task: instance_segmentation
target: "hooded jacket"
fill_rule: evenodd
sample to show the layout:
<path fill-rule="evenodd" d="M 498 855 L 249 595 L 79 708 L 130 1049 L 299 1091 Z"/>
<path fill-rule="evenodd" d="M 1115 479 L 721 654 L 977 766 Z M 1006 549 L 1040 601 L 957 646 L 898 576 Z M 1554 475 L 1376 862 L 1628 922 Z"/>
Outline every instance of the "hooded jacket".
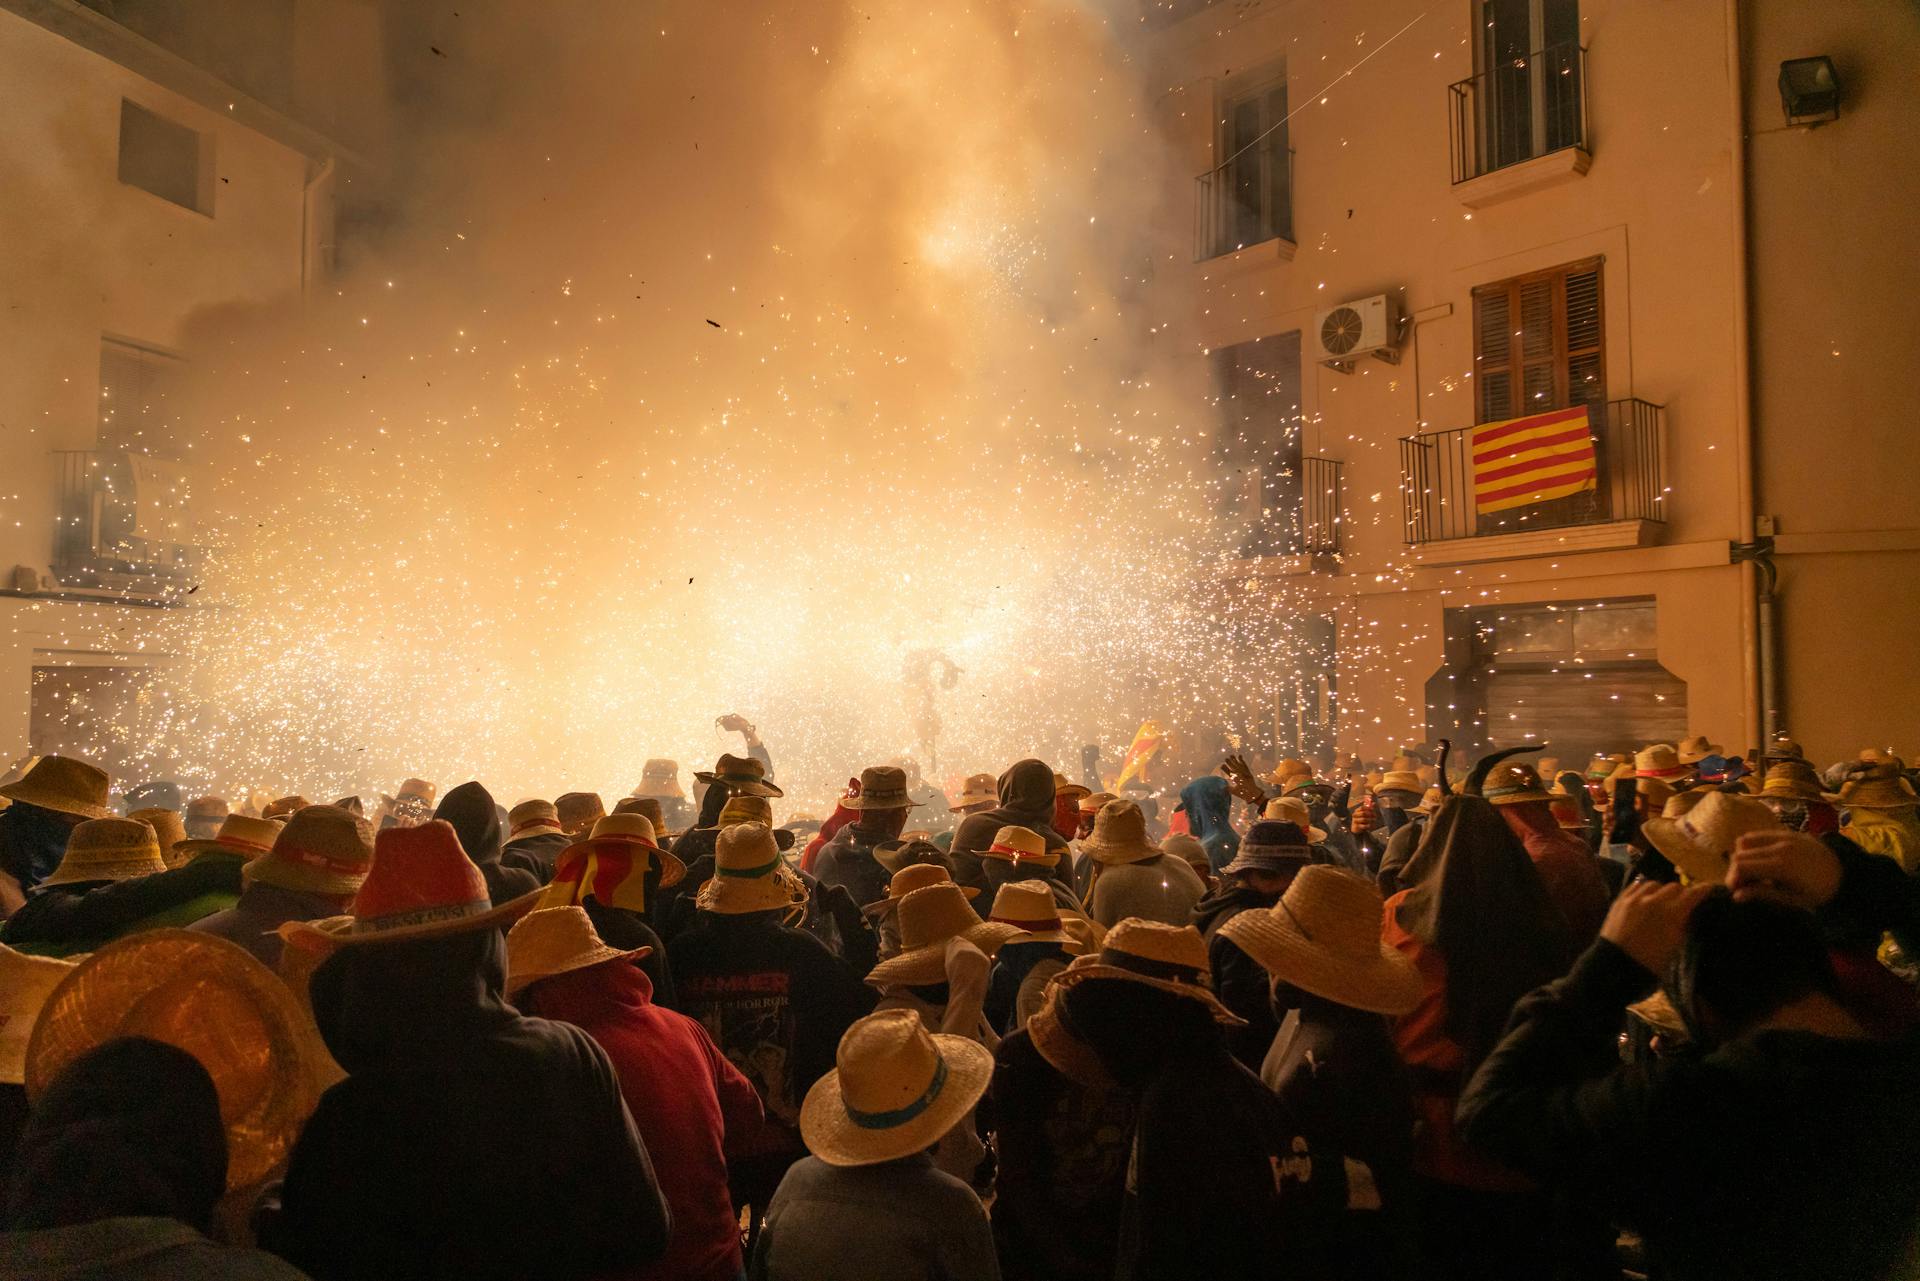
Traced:
<path fill-rule="evenodd" d="M 695 1019 L 654 1005 L 647 976 L 632 965 L 612 961 L 537 981 L 521 996 L 520 1004 L 536 1015 L 583 1028 L 608 1053 L 670 1209 L 674 1226 L 667 1253 L 654 1264 L 627 1274 L 662 1281 L 734 1281 L 742 1266 L 740 1235 L 729 1192 L 725 1149 L 751 1140 L 763 1122 L 762 1107 L 751 1083 L 729 1062 Z"/>
<path fill-rule="evenodd" d="M 605 1051 L 580 1028 L 519 1015 L 502 1000 L 506 946 L 498 930 L 482 929 L 408 941 L 342 946 L 313 973 L 309 989 L 318 1029 L 347 1078 L 327 1090 L 293 1150 L 284 1186 L 282 1216 L 268 1244 L 319 1281 L 594 1277 L 635 1271 L 662 1255 L 668 1243 L 669 1212 Z"/>
<path fill-rule="evenodd" d="M 517 868 L 531 873 L 541 885 L 548 884 L 553 878 L 559 854 L 572 843 L 572 839 L 561 832 L 541 831 L 507 841 L 501 848 L 501 865 L 506 868 Z"/>
<path fill-rule="evenodd" d="M 522 868 L 503 865 L 501 857 L 503 831 L 498 808 L 491 794 L 479 782 L 468 782 L 453 788 L 441 801 L 432 817 L 446 820 L 454 827 L 463 849 L 484 874 L 493 906 L 497 907 L 541 888 L 541 882 L 533 873 Z"/>
<path fill-rule="evenodd" d="M 1241 838 L 1231 825 L 1231 797 L 1226 780 L 1218 775 L 1210 775 L 1191 781 L 1180 793 L 1182 807 L 1188 816 L 1191 834 L 1201 842 L 1216 876 L 1237 854 Z"/>
<path fill-rule="evenodd" d="M 995 809 L 965 816 L 956 829 L 950 852 L 954 865 L 954 877 L 959 883 L 984 889 L 988 887 L 981 858 L 1003 826 L 1023 826 L 1037 833 L 1062 857 L 1050 874 L 1064 883 L 1071 885 L 1071 863 L 1068 836 L 1054 830 L 1055 786 L 1053 770 L 1045 762 L 1029 758 L 1016 763 L 999 777 L 997 788 L 999 803 Z"/>
<path fill-rule="evenodd" d="M 1226 885 L 1195 906 L 1193 923 L 1207 940 L 1213 991 L 1231 1011 L 1248 1021 L 1244 1028 L 1229 1029 L 1226 1034 L 1232 1055 L 1250 1070 L 1259 1071 L 1279 1026 L 1269 995 L 1272 987 L 1265 967 L 1219 932 L 1220 927 L 1243 911 L 1268 911 L 1280 900 L 1280 893 L 1267 893 L 1226 878 Z"/>

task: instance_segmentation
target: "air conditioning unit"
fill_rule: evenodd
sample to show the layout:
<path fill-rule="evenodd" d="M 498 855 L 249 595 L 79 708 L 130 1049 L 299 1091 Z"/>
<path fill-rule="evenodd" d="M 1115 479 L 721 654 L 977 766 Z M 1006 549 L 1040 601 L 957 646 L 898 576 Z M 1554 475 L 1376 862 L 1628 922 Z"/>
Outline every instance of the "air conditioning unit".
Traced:
<path fill-rule="evenodd" d="M 1310 338 L 1319 361 L 1348 372 L 1362 356 L 1374 356 L 1390 364 L 1397 363 L 1400 323 L 1393 301 L 1389 295 L 1377 295 L 1340 304 L 1318 314 Z"/>

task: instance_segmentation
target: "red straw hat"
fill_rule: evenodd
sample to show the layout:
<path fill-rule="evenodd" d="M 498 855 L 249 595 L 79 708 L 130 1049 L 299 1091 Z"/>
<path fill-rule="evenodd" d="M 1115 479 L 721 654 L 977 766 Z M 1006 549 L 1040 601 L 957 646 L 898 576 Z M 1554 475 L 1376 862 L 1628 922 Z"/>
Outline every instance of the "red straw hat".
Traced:
<path fill-rule="evenodd" d="M 537 890 L 494 908 L 483 873 L 463 851 L 454 828 L 444 820 L 431 820 L 414 828 L 389 828 L 377 834 L 372 868 L 354 899 L 352 923 L 343 933 L 333 933 L 303 925 L 288 940 L 327 947 L 413 940 L 508 925 L 536 906 L 541 894 Z"/>

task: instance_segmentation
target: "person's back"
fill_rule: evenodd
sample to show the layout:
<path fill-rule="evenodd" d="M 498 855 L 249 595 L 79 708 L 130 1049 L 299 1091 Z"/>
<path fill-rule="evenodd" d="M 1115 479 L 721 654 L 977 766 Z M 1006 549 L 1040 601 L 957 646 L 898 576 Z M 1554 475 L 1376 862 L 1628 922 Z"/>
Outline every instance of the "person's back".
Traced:
<path fill-rule="evenodd" d="M 848 1167 L 831 1165 L 810 1156 L 791 1167 L 772 1199 L 748 1275 L 759 1281 L 994 1281 L 992 1241 L 986 1218 L 974 1193 L 963 1182 L 938 1170 L 924 1153 L 881 1164 Z"/>
<path fill-rule="evenodd" d="M 1192 921 L 1194 909 L 1205 895 L 1205 888 L 1192 868 L 1180 859 L 1159 855 L 1146 860 L 1103 867 L 1094 878 L 1087 915 L 1102 925 L 1109 928 L 1124 918 L 1133 917 L 1181 926 Z"/>

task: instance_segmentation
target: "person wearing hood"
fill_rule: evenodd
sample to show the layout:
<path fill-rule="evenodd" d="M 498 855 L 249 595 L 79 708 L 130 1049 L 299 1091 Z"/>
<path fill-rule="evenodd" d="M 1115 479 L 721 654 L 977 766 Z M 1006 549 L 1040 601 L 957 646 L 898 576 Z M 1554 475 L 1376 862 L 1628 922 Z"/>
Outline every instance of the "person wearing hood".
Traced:
<path fill-rule="evenodd" d="M 119 1281 L 171 1281 L 190 1277 L 221 1281 L 299 1281 L 303 1273 L 264 1251 L 223 1247 L 210 1239 L 217 1205 L 226 1187 L 229 1151 L 214 1081 L 197 1058 L 174 1046 L 146 1038 L 122 1037 L 98 1045 L 69 1063 L 39 1097 L 22 1138 L 6 1193 L 4 1233 L 0 1233 L 0 1281 L 47 1281 L 54 1278 L 111 1277 Z"/>
<path fill-rule="evenodd" d="M 1744 878 L 1737 857 L 1726 887 L 1632 884 L 1615 902 L 1599 936 L 1566 977 L 1531 994 L 1516 1008 L 1511 1029 L 1478 1070 L 1460 1102 L 1459 1125 L 1470 1141 L 1551 1186 L 1578 1190 L 1639 1230 L 1658 1275 L 1680 1281 L 1707 1278 L 1891 1277 L 1912 1275 L 1920 1210 L 1920 1105 L 1912 1086 L 1920 1076 L 1920 1036 L 1871 1036 L 1843 1005 L 1815 918 L 1792 899 L 1801 871 L 1762 881 Z M 1692 1038 L 1690 1054 L 1622 1065 L 1615 1044 L 1625 1006 L 1661 987 Z M 1832 865 L 1832 855 L 1815 837 L 1777 832 L 1754 838 L 1777 861 Z"/>
<path fill-rule="evenodd" d="M 20 778 L 0 786 L 0 799 L 10 803 L 0 808 L 0 919 L 12 916 L 24 903 L 24 896 L 52 874 L 62 861 L 71 833 L 83 821 L 115 817 L 109 805 L 110 779 L 105 772 L 80 759 L 49 755 L 36 760 Z"/>
<path fill-rule="evenodd" d="M 1477 796 L 1458 795 L 1445 799 L 1399 881 L 1405 887 L 1384 903 L 1382 941 L 1411 959 L 1422 977 L 1422 999 L 1394 1024 L 1394 1041 L 1413 1075 L 1420 1123 L 1412 1166 L 1420 1186 L 1420 1250 L 1448 1278 L 1533 1277 L 1551 1274 L 1553 1252 L 1546 1227 L 1553 1207 L 1527 1176 L 1465 1145 L 1454 1125 L 1454 1109 L 1467 1080 L 1499 1039 L 1516 1000 L 1564 972 L 1570 954 L 1566 925 L 1526 850 L 1491 804 Z"/>
<path fill-rule="evenodd" d="M 1231 822 L 1231 797 L 1227 779 L 1218 775 L 1208 775 L 1188 783 L 1180 792 L 1181 807 L 1187 816 L 1190 834 L 1200 841 L 1216 873 L 1232 862 L 1238 850 L 1240 839 Z"/>
<path fill-rule="evenodd" d="M 371 829 L 365 820 L 333 806 L 310 806 L 294 815 L 273 837 L 271 849 L 243 866 L 241 891 L 233 907 L 203 917 L 187 928 L 222 937 L 245 949 L 270 968 L 277 968 L 284 947 L 279 927 L 292 922 L 315 920 L 345 914 L 373 862 Z M 261 820 L 230 819 L 229 823 L 265 822 Z"/>
<path fill-rule="evenodd" d="M 507 949 L 500 929 L 532 908 L 533 896 L 490 908 L 487 883 L 446 821 L 379 832 L 372 871 L 355 899 L 352 923 L 337 933 L 309 924 L 289 926 L 288 945 L 328 953 L 309 978 L 309 993 L 318 1031 L 348 1077 L 327 1089 L 292 1150 L 270 1246 L 319 1281 L 596 1277 L 632 1273 L 662 1256 L 669 1242 L 669 1212 L 606 1051 L 578 1027 L 520 1015 L 504 999 Z"/>
<path fill-rule="evenodd" d="M 1193 922 L 1207 942 L 1214 989 L 1222 1003 L 1246 1024 L 1227 1033 L 1230 1050 L 1243 1065 L 1258 1072 L 1278 1031 L 1280 1017 L 1274 1009 L 1267 970 L 1221 928 L 1244 912 L 1267 912 L 1275 906 L 1298 875 L 1315 861 L 1307 835 L 1296 824 L 1263 820 L 1252 825 L 1234 860 L 1222 869 L 1220 890 L 1197 903 L 1193 912 Z"/>
<path fill-rule="evenodd" d="M 516 805 L 508 813 L 506 838 L 502 846 L 500 862 L 504 868 L 516 868 L 529 872 L 541 886 L 553 880 L 559 853 L 572 843 L 560 824 L 557 808 L 552 802 L 531 798 Z"/>
<path fill-rule="evenodd" d="M 742 1268 L 740 1233 L 729 1192 L 726 1153 L 750 1143 L 763 1122 L 762 1106 L 752 1084 L 725 1058 L 697 1020 L 654 1004 L 651 984 L 630 953 L 603 944 L 583 909 L 571 906 L 536 910 L 517 922 L 508 933 L 507 997 L 529 1015 L 582 1028 L 607 1052 L 671 1213 L 673 1228 L 666 1253 L 652 1265 L 628 1275 L 662 1281 L 735 1281 Z"/>
<path fill-rule="evenodd" d="M 893 766 L 865 768 L 860 776 L 858 794 L 843 798 L 841 805 L 857 813 L 855 821 L 841 828 L 819 851 L 812 873 L 822 885 L 844 889 L 858 906 L 863 909 L 885 898 L 890 872 L 874 857 L 877 848 L 900 837 L 913 807 L 904 772 Z"/>
<path fill-rule="evenodd" d="M 1206 891 L 1202 881 L 1185 861 L 1166 855 L 1148 839 L 1145 816 L 1136 803 L 1123 799 L 1109 802 L 1097 817 L 1092 835 L 1082 843 L 1082 849 L 1094 867 L 1086 914 L 1107 929 L 1130 917 L 1157 921 L 1172 926 L 1186 925 Z"/>
<path fill-rule="evenodd" d="M 497 805 L 488 790 L 477 781 L 469 781 L 450 790 L 433 813 L 433 818 L 451 824 L 468 858 L 482 870 L 493 906 L 499 906 L 539 889 L 542 883 L 534 873 L 520 867 L 504 865 L 502 861 L 502 826 Z"/>
<path fill-rule="evenodd" d="M 1549 895 L 1567 923 L 1571 947 L 1581 951 L 1596 937 L 1612 896 L 1594 857 L 1583 840 L 1562 829 L 1552 810 L 1552 798 L 1531 765 L 1507 760 L 1494 766 L 1479 784 L 1479 794 L 1492 803 L 1514 835 L 1519 838 L 1538 871 Z"/>
<path fill-rule="evenodd" d="M 1049 848 L 1065 854 L 1069 849 L 1068 836 L 1055 830 L 1055 772 L 1045 762 L 1031 758 L 1016 763 L 997 779 L 998 806 L 964 816 L 956 829 L 951 849 L 957 882 L 984 890 L 990 888 L 980 860 L 1002 828 L 1023 827 L 1040 834 Z M 1057 863 L 1050 874 L 1067 884 L 1070 872 Z"/>

